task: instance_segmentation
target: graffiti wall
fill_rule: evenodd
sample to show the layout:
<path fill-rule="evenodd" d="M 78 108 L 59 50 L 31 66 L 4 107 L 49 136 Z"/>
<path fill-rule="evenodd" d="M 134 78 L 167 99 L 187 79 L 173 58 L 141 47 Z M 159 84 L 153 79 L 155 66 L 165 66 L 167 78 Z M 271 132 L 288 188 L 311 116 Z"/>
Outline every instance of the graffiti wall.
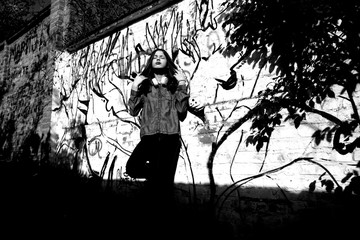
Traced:
<path fill-rule="evenodd" d="M 35 26 L 12 42 L 8 44 L 2 52 L 3 56 L 1 62 L 1 66 L 4 71 L 2 75 L 1 82 L 2 89 L 1 94 L 0 119 L 2 132 L 0 146 L 1 144 L 1 155 L 5 158 L 9 158 L 16 157 L 10 155 L 37 155 L 37 150 L 33 153 L 28 153 L 23 147 L 26 141 L 34 136 L 36 136 L 32 141 L 36 146 L 40 143 L 41 137 L 45 137 L 50 128 L 50 110 L 51 103 L 52 85 L 50 81 L 51 77 L 49 67 L 51 48 L 49 41 L 49 26 L 50 22 L 49 17 L 44 16 Z"/>
<path fill-rule="evenodd" d="M 258 151 L 252 145 L 246 146 L 245 139 L 249 132 L 250 123 L 244 123 L 240 128 L 228 135 L 226 131 L 254 105 L 257 92 L 265 88 L 273 76 L 265 70 L 261 71 L 255 67 L 237 62 L 239 56 L 229 57 L 222 54 L 227 42 L 219 18 L 221 11 L 221 1 L 207 1 L 185 0 L 116 32 L 71 54 L 64 52 L 57 58 L 55 68 L 52 114 L 52 136 L 57 145 L 55 153 L 75 156 L 68 165 L 88 175 L 95 175 L 103 178 L 133 181 L 126 176 L 125 163 L 139 140 L 139 118 L 129 116 L 127 101 L 134 76 L 142 70 L 152 50 L 158 47 L 166 49 L 179 66 L 185 71 L 190 83 L 190 105 L 202 105 L 201 111 L 190 111 L 185 121 L 181 123 L 182 139 L 182 148 L 175 179 L 176 183 L 208 185 L 212 176 L 217 185 L 228 185 L 245 178 L 248 186 L 275 189 L 268 194 L 280 199 L 284 190 L 294 192 L 306 191 L 312 181 L 318 179 L 324 173 L 324 169 L 318 165 L 303 161 L 299 161 L 282 171 L 276 171 L 270 176 L 264 174 L 256 178 L 249 178 L 264 172 L 279 168 L 299 157 L 317 157 L 322 160 L 321 164 L 334 171 L 337 178 L 341 178 L 348 170 L 345 163 L 353 161 L 354 156 L 341 156 L 340 165 L 329 159 L 340 159 L 338 155 L 334 153 L 330 145 L 316 145 L 312 140 L 311 135 L 321 124 L 316 117 L 309 117 L 304 125 L 296 129 L 289 123 L 274 130 L 273 139 L 266 149 Z M 215 154 L 211 169 L 209 169 L 209 158 L 210 154 Z M 221 145 L 214 153 L 213 144 L 221 141 Z"/>

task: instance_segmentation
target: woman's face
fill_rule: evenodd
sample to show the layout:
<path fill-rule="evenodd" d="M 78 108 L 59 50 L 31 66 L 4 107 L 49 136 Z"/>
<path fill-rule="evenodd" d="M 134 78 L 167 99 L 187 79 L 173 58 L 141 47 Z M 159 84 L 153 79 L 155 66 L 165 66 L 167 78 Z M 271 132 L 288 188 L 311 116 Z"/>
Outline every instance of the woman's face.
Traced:
<path fill-rule="evenodd" d="M 164 52 L 159 50 L 155 52 L 154 57 L 152 61 L 152 67 L 156 69 L 160 69 L 165 68 L 167 64 L 167 60 L 165 54 L 163 53 Z"/>

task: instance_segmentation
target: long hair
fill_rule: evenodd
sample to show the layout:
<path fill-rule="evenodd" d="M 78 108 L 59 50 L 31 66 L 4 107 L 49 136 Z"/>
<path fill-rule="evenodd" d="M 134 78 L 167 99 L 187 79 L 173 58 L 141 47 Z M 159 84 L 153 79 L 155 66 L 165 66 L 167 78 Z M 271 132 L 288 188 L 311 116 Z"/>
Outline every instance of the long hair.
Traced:
<path fill-rule="evenodd" d="M 164 74 L 168 79 L 167 86 L 166 86 L 169 91 L 173 93 L 175 92 L 178 85 L 178 81 L 177 80 L 174 76 L 178 68 L 177 67 L 170 56 L 164 49 L 158 48 L 151 53 L 149 60 L 148 58 L 148 60 L 146 65 L 141 74 L 147 78 L 148 79 L 144 80 L 140 87 L 143 91 L 148 92 L 150 89 L 151 84 L 151 80 L 155 77 L 154 69 L 152 66 L 152 62 L 157 51 L 162 51 L 166 57 L 167 63 L 164 70 Z"/>

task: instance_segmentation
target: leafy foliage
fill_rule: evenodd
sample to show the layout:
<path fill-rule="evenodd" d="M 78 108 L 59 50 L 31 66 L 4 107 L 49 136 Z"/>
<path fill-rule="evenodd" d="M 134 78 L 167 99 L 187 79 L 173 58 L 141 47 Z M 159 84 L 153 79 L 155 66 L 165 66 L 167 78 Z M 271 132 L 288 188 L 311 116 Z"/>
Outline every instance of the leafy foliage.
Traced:
<path fill-rule="evenodd" d="M 256 145 L 259 151 L 265 142 L 269 141 L 273 128 L 282 122 L 292 120 L 296 128 L 300 125 L 309 113 L 317 114 L 330 122 L 329 126 L 313 134 L 317 144 L 322 140 L 332 141 L 335 149 L 342 154 L 352 152 L 356 147 L 360 147 L 359 138 L 355 138 L 349 143 L 341 142 L 352 137 L 360 122 L 358 111 L 353 96 L 359 81 L 360 61 L 360 2 L 353 0 L 345 1 L 323 0 L 233 0 L 222 3 L 225 10 L 221 16 L 223 26 L 227 31 L 229 42 L 223 55 L 235 55 L 239 51 L 243 53 L 239 61 L 245 61 L 261 69 L 265 67 L 276 76 L 271 87 L 258 93 L 257 109 L 252 118 L 252 135 L 247 139 L 247 143 Z M 346 119 L 340 119 L 335 115 L 322 110 L 319 106 L 328 98 L 337 99 L 343 98 L 350 101 L 353 113 Z M 334 86 L 341 87 L 341 93 L 336 96 Z"/>
<path fill-rule="evenodd" d="M 353 0 L 344 1 L 328 0 L 232 0 L 223 2 L 224 10 L 220 16 L 228 40 L 228 44 L 222 53 L 226 56 L 234 56 L 241 53 L 238 63 L 247 63 L 262 70 L 266 69 L 274 76 L 272 84 L 258 94 L 256 104 L 245 117 L 251 121 L 251 133 L 245 143 L 255 145 L 258 151 L 266 145 L 267 149 L 273 131 L 275 127 L 286 121 L 292 121 L 295 128 L 299 127 L 310 113 L 321 117 L 326 127 L 314 131 L 313 137 L 315 144 L 319 144 L 323 141 L 331 142 L 334 150 L 343 155 L 351 153 L 360 146 L 360 139 L 359 135 L 360 119 L 358 111 L 358 106 L 355 100 L 355 93 L 359 84 L 360 56 L 360 2 Z M 317 179 L 328 192 L 355 194 L 359 194 L 359 173 L 355 170 L 345 177 L 341 183 L 349 183 L 343 191 L 339 184 L 335 188 L 333 180 L 323 178 Z M 335 112 L 322 109 L 323 104 L 329 99 L 340 106 L 341 102 L 348 101 L 350 114 L 341 116 Z M 309 184 L 309 191 L 315 191 L 316 181 Z M 245 120 L 241 119 L 238 124 L 234 124 L 234 129 Z M 359 162 L 356 167 L 360 167 Z"/>
<path fill-rule="evenodd" d="M 50 4 L 51 0 L 2 0 L 0 6 L 0 41 L 5 40 L 10 37 L 26 25 L 29 20 L 39 11 L 47 5 Z"/>
<path fill-rule="evenodd" d="M 30 5 L 29 1 L 13 0 L 4 0 L 0 6 L 0 32 L 3 39 L 0 40 L 2 40 L 6 39 L 8 37 L 25 24 L 26 20 L 26 19 L 23 17 L 29 14 L 29 5 Z"/>

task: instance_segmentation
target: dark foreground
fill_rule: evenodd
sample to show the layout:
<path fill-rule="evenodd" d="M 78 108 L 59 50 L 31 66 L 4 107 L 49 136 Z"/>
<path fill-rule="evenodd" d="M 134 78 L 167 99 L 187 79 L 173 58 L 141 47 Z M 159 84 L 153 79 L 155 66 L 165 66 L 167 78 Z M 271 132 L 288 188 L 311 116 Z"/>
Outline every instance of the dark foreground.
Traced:
<path fill-rule="evenodd" d="M 0 161 L 0 227 L 1 239 L 21 239 L 40 238 L 53 239 L 61 238 L 72 239 L 76 238 L 83 239 L 91 238 L 108 239 L 221 239 L 227 240 L 238 239 L 248 240 L 261 239 L 324 239 L 328 238 L 337 239 L 349 239 L 358 232 L 360 213 L 360 201 L 357 199 L 350 204 L 342 205 L 336 209 L 319 206 L 316 212 L 311 209 L 300 214 L 298 219 L 292 223 L 282 222 L 283 227 L 275 229 L 269 229 L 266 223 L 259 222 L 250 230 L 242 227 L 237 229 L 241 236 L 234 237 L 234 226 L 229 223 L 221 223 L 212 217 L 208 208 L 202 207 L 196 207 L 177 203 L 171 204 L 159 203 L 152 192 L 140 192 L 131 197 L 105 190 L 95 179 L 85 179 L 67 171 L 47 168 L 40 171 L 29 173 L 27 168 L 5 163 Z"/>
<path fill-rule="evenodd" d="M 29 173 L 26 169 L 10 164 L 0 163 L 1 215 L 0 231 L 2 236 L 7 236 L 7 239 L 19 239 L 37 237 L 44 237 L 48 239 L 59 238 L 75 238 L 86 239 L 87 237 L 105 239 L 109 237 L 116 239 L 205 239 L 210 238 L 231 239 L 230 232 L 225 230 L 208 215 L 206 210 L 201 210 L 186 206 L 160 204 L 152 200 L 151 193 L 141 194 L 131 198 L 122 196 L 111 191 L 106 191 L 94 180 L 84 179 L 64 171 L 52 169 L 48 169 L 35 173 Z"/>

